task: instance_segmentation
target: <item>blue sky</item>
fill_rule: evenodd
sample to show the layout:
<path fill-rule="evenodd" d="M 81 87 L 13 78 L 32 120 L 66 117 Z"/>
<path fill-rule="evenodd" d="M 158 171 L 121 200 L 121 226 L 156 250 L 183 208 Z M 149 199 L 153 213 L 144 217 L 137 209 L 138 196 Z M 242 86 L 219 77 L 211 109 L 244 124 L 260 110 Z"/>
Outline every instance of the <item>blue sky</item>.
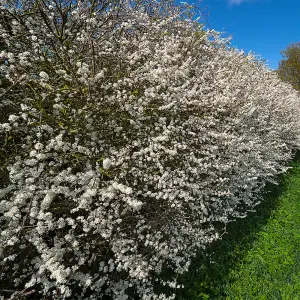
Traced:
<path fill-rule="evenodd" d="M 198 6 L 208 14 L 207 18 L 211 29 L 224 32 L 228 35 L 233 37 L 232 44 L 238 48 L 242 49 L 246 52 L 251 51 L 259 55 L 266 60 L 270 68 L 275 69 L 278 67 L 278 63 L 281 58 L 280 51 L 286 48 L 289 43 L 300 41 L 300 0 L 203 0 Z M 194 1 L 189 0 L 188 3 L 195 3 Z"/>

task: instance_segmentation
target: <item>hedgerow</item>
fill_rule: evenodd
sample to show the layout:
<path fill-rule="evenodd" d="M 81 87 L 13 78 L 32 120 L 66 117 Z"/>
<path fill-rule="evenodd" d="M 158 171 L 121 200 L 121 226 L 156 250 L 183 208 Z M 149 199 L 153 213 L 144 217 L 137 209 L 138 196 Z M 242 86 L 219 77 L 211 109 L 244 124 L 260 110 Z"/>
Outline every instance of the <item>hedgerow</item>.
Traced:
<path fill-rule="evenodd" d="M 230 47 L 229 40 L 212 31 L 205 31 L 193 17 L 193 10 L 189 5 L 175 6 L 172 2 L 136 1 L 16 1 L 2 0 L 0 9 L 1 83 L 1 122 L 0 126 L 1 152 L 0 221 L 1 226 L 0 245 L 1 289 L 9 288 L 13 292 L 10 298 L 33 294 L 37 297 L 83 299 L 174 299 L 175 292 L 171 295 L 160 292 L 159 286 L 166 286 L 177 291 L 176 275 L 187 271 L 192 257 L 222 235 L 228 222 L 246 216 L 260 201 L 260 193 L 266 182 L 276 182 L 276 175 L 287 170 L 287 162 L 299 146 L 299 96 L 289 85 L 281 82 L 276 75 L 254 56 Z M 174 271 L 174 280 L 168 280 L 159 275 L 164 267 Z"/>

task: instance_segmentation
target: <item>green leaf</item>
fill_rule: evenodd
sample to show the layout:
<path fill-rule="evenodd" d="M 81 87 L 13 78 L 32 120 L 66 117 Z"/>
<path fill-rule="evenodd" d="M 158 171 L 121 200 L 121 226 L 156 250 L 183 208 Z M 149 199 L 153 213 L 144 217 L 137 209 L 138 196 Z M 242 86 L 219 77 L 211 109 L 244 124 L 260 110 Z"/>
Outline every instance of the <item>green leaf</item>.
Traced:
<path fill-rule="evenodd" d="M 135 96 L 138 96 L 139 92 L 138 89 L 136 89 L 132 91 L 131 94 Z"/>
<path fill-rule="evenodd" d="M 100 162 L 104 160 L 104 157 L 103 156 L 97 160 L 96 161 L 96 162 Z"/>
<path fill-rule="evenodd" d="M 42 124 L 41 122 L 34 122 L 30 124 L 29 125 L 29 126 L 33 126 L 34 127 L 38 126 Z"/>
<path fill-rule="evenodd" d="M 68 129 L 67 125 L 66 127 L 62 122 L 59 122 L 58 124 L 60 128 L 64 129 Z"/>
<path fill-rule="evenodd" d="M 79 131 L 76 129 L 72 129 L 68 132 L 73 133 L 77 133 Z"/>

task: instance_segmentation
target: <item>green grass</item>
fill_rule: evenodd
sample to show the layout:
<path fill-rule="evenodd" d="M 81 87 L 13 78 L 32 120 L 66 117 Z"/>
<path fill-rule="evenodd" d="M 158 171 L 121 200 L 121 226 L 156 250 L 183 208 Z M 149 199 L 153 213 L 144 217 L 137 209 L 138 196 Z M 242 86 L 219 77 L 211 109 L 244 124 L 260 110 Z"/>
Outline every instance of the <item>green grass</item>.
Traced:
<path fill-rule="evenodd" d="M 293 168 L 288 173 L 281 177 L 281 184 L 277 186 L 269 186 L 263 203 L 257 207 L 257 211 L 246 218 L 232 223 L 227 227 L 228 234 L 224 236 L 223 240 L 215 243 L 208 250 L 207 255 L 201 254 L 194 260 L 190 271 L 178 280 L 186 286 L 183 290 L 178 292 L 177 300 L 221 299 L 252 300 L 256 299 L 267 300 L 290 300 L 300 299 L 300 165 L 299 160 L 292 163 Z"/>

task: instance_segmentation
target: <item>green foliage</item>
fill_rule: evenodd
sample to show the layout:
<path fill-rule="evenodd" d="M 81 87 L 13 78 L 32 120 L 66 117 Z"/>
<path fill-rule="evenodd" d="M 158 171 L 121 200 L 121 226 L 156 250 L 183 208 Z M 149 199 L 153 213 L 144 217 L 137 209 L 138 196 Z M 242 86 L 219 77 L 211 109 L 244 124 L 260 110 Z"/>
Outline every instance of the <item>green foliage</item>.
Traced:
<path fill-rule="evenodd" d="M 284 81 L 291 84 L 296 90 L 300 90 L 300 43 L 295 43 L 297 44 L 292 44 L 287 47 L 287 49 L 283 50 L 281 53 L 283 57 L 279 64 L 279 68 L 278 68 L 277 72 L 280 78 Z"/>

